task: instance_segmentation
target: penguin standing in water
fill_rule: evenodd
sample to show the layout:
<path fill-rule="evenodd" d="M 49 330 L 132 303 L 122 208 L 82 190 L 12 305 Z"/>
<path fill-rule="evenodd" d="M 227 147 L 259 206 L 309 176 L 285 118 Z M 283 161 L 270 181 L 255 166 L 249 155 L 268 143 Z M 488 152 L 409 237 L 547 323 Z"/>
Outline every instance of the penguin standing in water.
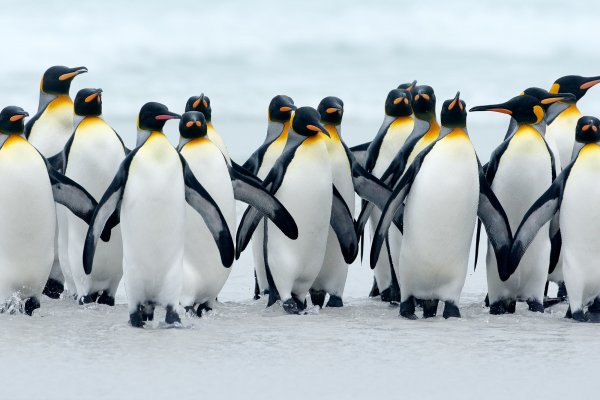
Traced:
<path fill-rule="evenodd" d="M 61 155 L 60 167 L 64 174 L 82 185 L 96 198 L 100 199 L 112 181 L 128 151 L 117 133 L 102 119 L 102 89 L 81 89 L 76 95 L 74 104 L 75 114 L 75 128 Z M 84 273 L 81 255 L 83 251 L 88 225 L 71 215 L 65 215 L 66 229 L 61 229 L 61 234 L 67 232 L 68 244 L 68 263 L 81 305 L 96 301 L 101 304 L 114 305 L 116 291 L 123 274 L 122 264 L 123 258 L 121 234 L 120 226 L 114 229 L 108 242 L 99 243 L 95 255 L 94 269 L 89 276 Z"/>
<path fill-rule="evenodd" d="M 551 94 L 566 93 L 576 96 L 574 102 L 571 101 L 566 107 L 562 107 L 561 112 L 556 115 L 549 116 L 547 123 L 548 125 L 546 135 L 547 140 L 555 142 L 558 149 L 562 169 L 570 163 L 575 140 L 575 130 L 577 122 L 582 115 L 577 107 L 577 103 L 587 92 L 592 87 L 600 83 L 600 76 L 590 77 L 585 77 L 570 75 L 559 78 L 555 81 L 550 90 Z"/>
<path fill-rule="evenodd" d="M 227 165 L 227 161 L 217 145 L 208 138 L 206 121 L 202 112 L 188 111 L 182 117 L 179 127 L 181 137 L 178 149 L 187 162 L 191 171 L 213 199 L 223 215 L 231 232 L 235 229 L 235 199 L 244 201 L 260 209 L 282 229 L 288 237 L 296 237 L 298 232 L 293 219 L 280 202 L 262 187 L 261 183 L 238 175 L 234 169 Z M 223 264 L 218 247 L 212 239 L 209 227 L 190 206 L 186 206 L 185 239 L 183 262 L 183 284 L 181 303 L 187 311 L 194 312 L 199 318 L 204 311 L 212 310 L 212 304 L 224 285 L 230 273 L 229 266 Z M 194 310 L 195 304 L 199 307 Z"/>
<path fill-rule="evenodd" d="M 510 248 L 511 234 L 506 215 L 484 178 L 482 169 L 466 129 L 466 106 L 457 93 L 454 99 L 445 101 L 441 113 L 442 130 L 439 138 L 418 154 L 396 187 L 383 213 L 375 233 L 371 256 L 371 265 L 375 264 L 394 215 L 405 205 L 403 219 L 404 233 L 399 259 L 399 278 L 401 289 L 400 315 L 409 319 L 416 319 L 415 312 L 416 299 L 422 300 L 424 318 L 436 316 L 439 300 L 445 301 L 444 318 L 460 317 L 458 302 L 465 281 L 473 230 L 477 215 L 481 218 L 491 235 L 494 249 L 502 260 L 506 259 Z"/>
<path fill-rule="evenodd" d="M 354 187 L 352 177 L 352 162 L 348 156 L 346 147 L 341 138 L 341 124 L 344 110 L 343 101 L 335 96 L 323 98 L 317 109 L 320 115 L 321 121 L 331 138 L 326 143 L 331 163 L 333 184 L 338 190 L 349 209 L 351 215 L 354 216 L 355 202 Z M 326 250 L 322 267 L 310 290 L 311 302 L 315 305 L 323 307 L 326 295 L 329 294 L 329 299 L 326 307 L 343 307 L 342 297 L 348 272 L 348 265 L 345 261 L 337 237 L 333 228 L 329 227 Z"/>
<path fill-rule="evenodd" d="M 510 115 L 516 121 L 517 127 L 513 134 L 493 152 L 486 171 L 486 178 L 506 212 L 512 232 L 516 230 L 524 214 L 535 201 L 552 183 L 555 171 L 553 154 L 545 139 L 543 130 L 545 113 L 541 101 L 532 96 L 522 95 L 500 104 L 474 107 L 469 111 L 494 111 Z M 530 311 L 544 312 L 543 301 L 550 257 L 550 249 L 549 226 L 545 225 L 541 230 L 545 233 L 536 239 L 518 271 L 509 278 L 498 273 L 497 259 L 490 246 L 487 255 L 487 276 L 490 314 L 514 313 L 517 299 L 526 301 Z M 562 100 L 561 96 L 552 98 L 552 102 Z"/>
<path fill-rule="evenodd" d="M 306 296 L 322 267 L 327 244 L 328 229 L 331 224 L 338 238 L 345 261 L 350 264 L 358 254 L 358 244 L 351 214 L 340 193 L 333 185 L 331 163 L 326 144 L 328 133 L 320 121 L 320 115 L 314 108 L 302 107 L 297 109 L 292 119 L 285 150 L 264 181 L 264 186 L 275 195 L 292 215 L 298 227 L 298 236 L 296 240 L 291 240 L 278 230 L 273 229 L 269 221 L 264 226 L 264 242 L 263 247 L 266 273 L 269 286 L 269 307 L 281 298 L 284 311 L 295 315 L 306 307 Z M 262 218 L 254 208 L 248 208 L 239 226 L 237 253 L 243 250 L 254 230 Z"/>
<path fill-rule="evenodd" d="M 38 111 L 27 123 L 25 129 L 25 136 L 34 147 L 38 149 L 44 157 L 51 159 L 62 151 L 73 130 L 74 107 L 73 102 L 69 95 L 70 86 L 73 79 L 80 74 L 88 72 L 86 67 L 69 68 L 64 66 L 54 66 L 45 71 L 41 81 Z M 65 276 L 70 276 L 70 271 L 67 262 L 67 236 L 59 234 L 57 226 L 54 261 L 48 282 L 44 290 L 44 295 L 57 299 L 64 290 Z M 64 212 L 59 208 L 58 214 Z"/>
<path fill-rule="evenodd" d="M 88 231 L 83 253 L 83 266 L 86 273 L 91 273 L 97 241 L 101 237 L 105 239 L 112 228 L 120 222 L 123 242 L 123 270 L 129 306 L 130 324 L 135 327 L 144 327 L 144 321 L 153 319 L 154 305 L 159 304 L 166 308 L 165 323 L 170 324 L 181 322 L 176 307 L 180 301 L 184 244 L 186 201 L 202 216 L 218 247 L 222 264 L 228 268 L 232 263 L 234 256 L 233 242 L 226 220 L 215 202 L 193 175 L 186 161 L 169 142 L 162 130 L 167 120 L 180 119 L 179 115 L 169 111 L 162 103 L 150 102 L 141 107 L 138 118 L 138 146 L 130 152 L 121 164 L 115 177 L 98 204 Z"/>
<path fill-rule="evenodd" d="M 293 113 L 296 108 L 293 101 L 290 97 L 283 95 L 277 95 L 271 101 L 268 108 L 268 123 L 267 134 L 264 142 L 250 157 L 242 166 L 254 174 L 260 179 L 264 179 L 284 150 L 287 141 L 291 118 Z M 255 284 L 254 299 L 260 298 L 260 294 L 268 291 L 268 284 L 265 270 L 263 253 L 264 227 L 264 220 L 259 225 L 252 237 L 252 244 L 255 274 Z"/>
<path fill-rule="evenodd" d="M 600 322 L 600 271 L 597 267 L 597 261 L 600 256 L 600 227 L 598 223 L 600 215 L 595 206 L 600 200 L 600 120 L 594 117 L 583 116 L 577 122 L 572 161 L 563 170 L 550 187 L 532 206 L 525 215 L 516 233 L 509 260 L 509 272 L 517 271 L 520 267 L 519 263 L 527 254 L 527 249 L 536 239 L 541 228 L 558 214 L 562 233 L 563 269 L 570 307 L 566 315 L 578 321 Z M 588 313 L 583 311 L 588 306 Z"/>
<path fill-rule="evenodd" d="M 2 221 L 0 228 L 0 307 L 3 311 L 11 308 L 10 298 L 16 295 L 23 302 L 22 311 L 29 315 L 40 306 L 39 298 L 52 268 L 56 222 L 55 202 L 65 205 L 68 209 L 84 221 L 89 222 L 97 203 L 82 187 L 53 169 L 45 158 L 22 136 L 24 131 L 24 118 L 29 114 L 19 107 L 9 106 L 0 111 L 0 184 L 2 188 L 0 192 L 0 217 Z"/>
<path fill-rule="evenodd" d="M 220 150 L 230 165 L 231 163 L 229 153 L 225 144 L 222 138 L 215 129 L 212 124 L 212 110 L 209 97 L 202 94 L 199 96 L 193 96 L 189 98 L 186 104 L 185 111 L 197 111 L 202 113 L 206 119 L 207 127 L 207 136 Z"/>

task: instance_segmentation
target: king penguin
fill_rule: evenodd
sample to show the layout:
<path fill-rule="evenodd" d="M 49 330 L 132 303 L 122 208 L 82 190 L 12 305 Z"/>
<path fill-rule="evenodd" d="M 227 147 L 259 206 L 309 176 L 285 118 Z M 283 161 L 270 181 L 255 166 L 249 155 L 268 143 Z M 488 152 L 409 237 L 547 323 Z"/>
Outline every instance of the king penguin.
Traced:
<path fill-rule="evenodd" d="M 143 327 L 146 320 L 153 320 L 154 306 L 158 303 L 166 308 L 165 322 L 169 324 L 180 323 L 180 318 L 176 308 L 180 300 L 183 275 L 182 271 L 184 248 L 186 201 L 202 216 L 218 247 L 222 264 L 228 268 L 234 260 L 234 245 L 226 220 L 216 203 L 194 176 L 185 160 L 170 143 L 162 131 L 167 120 L 182 118 L 177 114 L 171 112 L 162 103 L 148 102 L 139 111 L 137 147 L 126 156 L 112 182 L 102 197 L 95 212 L 87 234 L 83 254 L 83 266 L 86 273 L 91 273 L 97 241 L 120 222 L 122 235 L 124 280 L 128 299 L 130 323 L 133 327 Z"/>
<path fill-rule="evenodd" d="M 228 163 L 231 163 L 229 153 L 223 139 L 215 129 L 212 123 L 212 110 L 210 100 L 208 96 L 204 96 L 203 92 L 200 96 L 193 96 L 189 98 L 186 104 L 185 111 L 197 111 L 202 113 L 206 119 L 207 127 L 207 136 L 220 150 L 226 159 Z"/>
<path fill-rule="evenodd" d="M 571 162 L 562 171 L 552 184 L 532 206 L 525 215 L 516 233 L 510 254 L 509 273 L 518 270 L 521 259 L 526 256 L 529 246 L 533 243 L 541 228 L 558 214 L 562 235 L 563 263 L 563 273 L 568 292 L 569 308 L 566 317 L 581 321 L 600 322 L 600 272 L 597 267 L 597 261 L 600 256 L 600 228 L 597 222 L 600 218 L 600 214 L 595 206 L 600 200 L 600 120 L 594 117 L 583 116 L 579 119 L 576 126 L 575 141 Z M 584 312 L 587 306 L 589 312 Z"/>
<path fill-rule="evenodd" d="M 127 152 L 121 138 L 102 117 L 102 89 L 87 88 L 79 91 L 74 100 L 75 120 L 75 128 L 61 155 L 60 167 L 64 174 L 82 185 L 96 198 L 100 199 L 110 184 Z M 77 292 L 80 305 L 96 301 L 101 304 L 114 305 L 116 291 L 123 274 L 122 265 L 123 255 L 120 226 L 113 230 L 109 241 L 99 243 L 95 255 L 95 268 L 89 276 L 84 273 L 81 255 L 83 251 L 88 226 L 73 216 L 66 213 L 66 229 L 59 229 L 61 235 L 66 233 L 68 240 L 68 264 Z"/>
<path fill-rule="evenodd" d="M 514 232 L 526 212 L 540 195 L 549 187 L 553 180 L 555 171 L 553 153 L 545 139 L 543 129 L 545 114 L 541 101 L 530 95 L 521 95 L 513 98 L 505 103 L 474 107 L 469 111 L 493 111 L 510 115 L 516 122 L 517 128 L 510 138 L 506 140 L 493 152 L 486 171 L 486 178 L 507 214 L 511 229 Z M 518 271 L 509 278 L 498 273 L 499 266 L 495 255 L 490 246 L 487 253 L 487 276 L 490 314 L 514 313 L 517 301 L 526 301 L 530 311 L 544 312 L 543 301 L 550 257 L 549 225 L 542 227 L 544 233 L 536 239 Z"/>
<path fill-rule="evenodd" d="M 4 311 L 16 306 L 30 316 L 40 305 L 39 298 L 50 273 L 53 261 L 56 220 L 55 202 L 65 205 L 68 209 L 80 218 L 89 223 L 97 203 L 87 191 L 70 179 L 54 170 L 46 159 L 23 137 L 24 127 L 24 118 L 29 114 L 19 107 L 9 106 L 0 112 L 0 198 L 1 203 L 0 214 L 2 221 L 0 228 L 0 310 Z M 16 300 L 18 304 L 9 304 Z"/>
<path fill-rule="evenodd" d="M 403 219 L 404 234 L 399 259 L 399 278 L 401 289 L 400 315 L 409 319 L 416 319 L 415 312 L 416 299 L 422 300 L 424 318 L 436 316 L 439 300 L 445 301 L 444 318 L 460 317 L 458 304 L 466 276 L 471 242 L 476 219 L 479 214 L 493 238 L 494 248 L 500 259 L 507 259 L 512 237 L 506 215 L 484 178 L 484 174 L 466 129 L 466 106 L 458 92 L 455 98 L 444 102 L 441 114 L 442 129 L 439 138 L 422 150 L 416 157 L 397 185 L 385 208 L 375 233 L 371 256 L 371 265 L 375 264 L 394 216 L 405 203 Z M 498 265 L 506 266 L 505 262 Z"/>
<path fill-rule="evenodd" d="M 40 93 L 38 111 L 27 123 L 25 129 L 25 136 L 33 146 L 37 148 L 47 159 L 60 154 L 73 131 L 74 108 L 72 100 L 69 95 L 70 86 L 73 79 L 80 74 L 88 72 L 86 67 L 69 68 L 64 66 L 53 66 L 44 72 L 40 85 Z M 54 261 L 51 273 L 44 292 L 48 297 L 58 298 L 64 289 L 65 278 L 61 269 L 65 270 L 65 275 L 71 275 L 67 265 L 66 235 L 60 237 L 57 227 Z M 60 207 L 58 213 L 60 218 L 65 218 Z M 58 239 L 62 239 L 60 244 Z"/>
<path fill-rule="evenodd" d="M 263 188 L 260 182 L 238 176 L 233 168 L 227 165 L 227 161 L 217 145 L 208 138 L 207 122 L 201 112 L 189 111 L 182 116 L 179 127 L 180 135 L 179 151 L 188 163 L 191 171 L 211 196 L 223 214 L 230 232 L 235 229 L 235 199 L 244 201 L 260 209 L 289 237 L 297 237 L 297 227 L 291 216 L 279 201 Z M 215 299 L 223 287 L 230 273 L 230 268 L 222 263 L 218 249 L 211 237 L 211 232 L 205 223 L 190 206 L 186 206 L 185 243 L 183 262 L 183 284 L 181 303 L 188 312 L 193 312 L 200 318 L 203 312 L 211 310 Z"/>
<path fill-rule="evenodd" d="M 330 223 L 336 233 L 345 262 L 352 263 L 358 252 L 358 243 L 350 210 L 333 184 L 331 161 L 327 150 L 328 130 L 321 124 L 319 113 L 312 107 L 302 107 L 297 109 L 293 117 L 286 144 L 286 148 L 265 179 L 264 184 L 286 208 L 292 215 L 298 227 L 298 236 L 296 240 L 292 240 L 273 227 L 271 222 L 264 223 L 264 242 L 263 246 L 266 275 L 269 287 L 269 307 L 280 298 L 285 311 L 291 314 L 296 314 L 306 308 L 306 296 L 323 265 Z M 237 252 L 242 251 L 261 218 L 253 208 L 247 208 L 238 229 L 238 245 Z"/>
<path fill-rule="evenodd" d="M 547 121 L 548 125 L 546 135 L 547 139 L 555 142 L 559 151 L 559 155 L 562 169 L 570 163 L 575 140 L 575 129 L 578 119 L 583 116 L 577 107 L 577 103 L 587 92 L 592 87 L 600 83 L 600 76 L 588 77 L 570 75 L 559 78 L 555 81 L 550 89 L 550 93 L 556 94 L 561 93 L 568 93 L 575 96 L 575 101 L 571 103 L 565 110 Z"/>

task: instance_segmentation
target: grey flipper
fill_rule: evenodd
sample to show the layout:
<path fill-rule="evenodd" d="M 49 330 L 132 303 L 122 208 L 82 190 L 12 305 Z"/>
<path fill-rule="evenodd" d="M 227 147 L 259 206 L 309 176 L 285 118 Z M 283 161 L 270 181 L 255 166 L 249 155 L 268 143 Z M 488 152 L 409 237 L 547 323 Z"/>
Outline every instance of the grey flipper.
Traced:
<path fill-rule="evenodd" d="M 302 143 L 305 138 L 295 135 L 299 137 L 289 137 L 286 146 L 287 148 L 278 159 L 263 182 L 263 186 L 273 195 L 275 195 L 283 181 L 287 168 L 293 159 L 297 149 Z M 237 230 L 236 241 L 236 260 L 247 246 L 255 230 L 258 226 L 263 215 L 255 208 L 250 205 L 244 213 Z"/>
<path fill-rule="evenodd" d="M 396 215 L 403 205 L 405 199 L 409 193 L 412 185 L 426 157 L 438 141 L 435 141 L 418 154 L 411 165 L 402 176 L 395 188 L 389 200 L 384 209 L 374 234 L 371 248 L 370 261 L 371 269 L 374 269 L 377 263 L 381 249 L 387 237 L 388 230 Z"/>
<path fill-rule="evenodd" d="M 508 262 L 509 272 L 513 273 L 516 269 L 522 257 L 542 226 L 553 218 L 555 214 L 559 211 L 565 186 L 574 162 L 565 167 L 549 188 L 531 207 L 525 215 L 515 235 L 514 241 L 511 248 Z"/>
<path fill-rule="evenodd" d="M 255 177 L 251 175 L 242 167 L 232 162 L 232 165 L 229 170 L 233 185 L 234 196 L 236 200 L 242 201 L 252 206 L 259 211 L 262 215 L 268 217 L 288 238 L 295 239 L 298 237 L 298 228 L 292 216 L 282 204 L 268 191 L 263 187 L 262 182 Z"/>
<path fill-rule="evenodd" d="M 369 143 L 366 149 L 365 160 L 363 166 L 367 171 L 371 172 L 375 166 L 380 152 L 381 146 L 389 128 L 396 118 L 391 116 L 386 115 L 374 139 Z M 357 158 L 359 154 L 359 146 L 361 146 L 364 150 L 366 143 L 362 145 L 356 146 L 351 149 Z"/>
<path fill-rule="evenodd" d="M 52 168 L 61 173 L 64 173 L 65 168 L 64 167 L 64 161 L 63 154 L 64 153 L 60 152 L 59 153 L 47 159 L 50 164 Z"/>
<path fill-rule="evenodd" d="M 222 213 L 217 204 L 210 195 L 198 181 L 189 167 L 184 157 L 180 154 L 180 159 L 182 164 L 185 187 L 185 198 L 188 204 L 193 208 L 201 215 L 219 250 L 222 264 L 227 268 L 231 266 L 234 260 L 235 251 L 232 237 L 226 221 Z"/>
<path fill-rule="evenodd" d="M 63 205 L 69 209 L 73 214 L 89 224 L 91 222 L 94 211 L 98 204 L 94 198 L 81 186 L 74 181 L 55 170 L 45 158 L 40 154 L 45 161 L 50 181 L 55 202 Z"/>
<path fill-rule="evenodd" d="M 478 159 L 479 171 L 479 201 L 477 215 L 485 228 L 490 242 L 496 256 L 498 270 L 500 278 L 504 281 L 508 279 L 512 273 L 508 271 L 507 261 L 512 241 L 512 234 L 507 216 L 499 201 L 493 192 L 490 185 L 487 181 Z"/>
<path fill-rule="evenodd" d="M 333 184 L 332 208 L 331 211 L 330 224 L 337 237 L 345 261 L 348 265 L 353 262 L 358 254 L 358 239 L 356 233 L 352 216 L 350 211 L 342 196 Z"/>
<path fill-rule="evenodd" d="M 352 153 L 359 164 L 364 167 L 366 163 L 367 155 L 367 151 L 371 143 L 372 142 L 367 142 L 356 146 L 354 146 L 349 149 Z"/>
<path fill-rule="evenodd" d="M 511 117 L 510 119 L 509 126 L 505 135 L 504 140 L 506 140 L 512 137 L 518 128 L 518 125 L 515 119 Z"/>
<path fill-rule="evenodd" d="M 101 238 L 105 241 L 109 241 L 111 229 L 120 222 L 120 207 L 132 160 L 139 149 L 139 147 L 129 153 L 122 162 L 113 180 L 102 197 L 94 213 L 86 236 L 83 253 L 83 265 L 85 274 L 90 274 L 92 270 L 92 266 L 96 247 L 98 239 Z"/>

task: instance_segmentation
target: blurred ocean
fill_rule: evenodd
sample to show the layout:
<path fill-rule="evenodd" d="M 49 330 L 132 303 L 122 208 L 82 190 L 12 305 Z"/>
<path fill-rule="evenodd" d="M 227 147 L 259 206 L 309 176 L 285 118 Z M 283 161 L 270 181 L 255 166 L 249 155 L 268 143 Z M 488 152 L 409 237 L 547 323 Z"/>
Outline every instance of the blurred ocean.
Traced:
<path fill-rule="evenodd" d="M 269 100 L 276 94 L 289 94 L 298 105 L 317 105 L 322 96 L 335 95 L 345 100 L 346 112 L 342 130 L 349 145 L 371 140 L 382 122 L 384 101 L 388 91 L 400 83 L 415 80 L 435 87 L 439 105 L 459 89 L 468 106 L 504 101 L 532 85 L 548 89 L 556 78 L 565 74 L 600 75 L 600 55 L 597 50 L 599 1 L 507 0 L 498 3 L 469 0 L 415 2 L 394 0 L 376 1 L 191 1 L 40 1 L 22 0 L 0 11 L 1 60 L 0 65 L 0 106 L 15 104 L 34 112 L 37 108 L 39 81 L 44 70 L 51 65 L 87 66 L 90 72 L 74 80 L 72 92 L 84 87 L 103 87 L 105 117 L 132 147 L 134 143 L 136 114 L 145 101 L 161 101 L 180 113 L 188 97 L 203 92 L 212 99 L 214 125 L 224 138 L 233 156 L 241 162 L 261 143 L 266 132 L 266 111 Z M 481 113 L 468 116 L 470 133 L 483 161 L 504 136 L 508 120 L 506 116 Z M 600 90 L 592 89 L 580 104 L 583 113 L 600 114 Z M 176 141 L 177 124 L 166 124 L 171 138 Z"/>

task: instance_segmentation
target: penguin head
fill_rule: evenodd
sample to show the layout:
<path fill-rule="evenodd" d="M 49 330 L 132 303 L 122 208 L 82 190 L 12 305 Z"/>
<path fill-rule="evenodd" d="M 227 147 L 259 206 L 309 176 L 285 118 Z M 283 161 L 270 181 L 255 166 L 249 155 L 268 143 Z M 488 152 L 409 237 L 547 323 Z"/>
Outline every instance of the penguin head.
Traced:
<path fill-rule="evenodd" d="M 82 66 L 82 67 L 69 68 L 64 66 L 54 66 L 45 71 L 41 81 L 40 89 L 43 93 L 55 95 L 68 95 L 69 93 L 71 82 L 77 75 L 88 72 L 87 68 Z"/>
<path fill-rule="evenodd" d="M 276 95 L 271 101 L 269 105 L 268 112 L 268 116 L 271 121 L 283 123 L 289 121 L 292 115 L 292 112 L 297 109 L 293 101 L 289 96 L 283 95 Z"/>
<path fill-rule="evenodd" d="M 6 106 L 0 113 L 0 133 L 5 134 L 22 134 L 24 130 L 24 118 L 30 115 L 21 108 L 16 106 Z"/>
<path fill-rule="evenodd" d="M 456 96 L 452 99 L 444 101 L 441 111 L 441 124 L 446 127 L 451 128 L 464 128 L 466 125 L 467 112 L 466 109 L 466 103 L 460 99 L 460 92 L 457 92 Z"/>
<path fill-rule="evenodd" d="M 321 121 L 325 123 L 330 123 L 334 125 L 341 125 L 344 110 L 344 106 L 343 102 L 340 98 L 332 96 L 328 96 L 321 100 L 319 104 L 317 109 L 320 115 Z"/>
<path fill-rule="evenodd" d="M 576 127 L 576 134 L 575 138 L 577 142 L 585 144 L 592 143 L 596 143 L 600 141 L 600 121 L 598 118 L 590 116 L 582 116 L 578 121 Z"/>
<path fill-rule="evenodd" d="M 429 86 L 425 85 L 419 85 L 414 88 L 412 92 L 413 97 L 412 104 L 413 111 L 416 116 L 421 119 L 428 120 L 435 116 L 436 99 L 433 88 Z"/>
<path fill-rule="evenodd" d="M 564 76 L 556 80 L 552 86 L 549 92 L 553 94 L 564 93 L 569 93 L 574 95 L 577 101 L 581 99 L 586 94 L 587 90 L 600 82 L 600 76 L 589 77 L 585 77 L 573 75 L 567 75 L 569 76 Z"/>
<path fill-rule="evenodd" d="M 211 120 L 212 111 L 210 103 L 210 99 L 202 93 L 200 96 L 193 96 L 189 98 L 186 104 L 185 111 L 196 111 L 200 112 L 204 115 L 207 122 L 210 122 Z"/>
<path fill-rule="evenodd" d="M 295 111 L 291 124 L 294 131 L 300 135 L 308 137 L 316 135 L 320 133 L 330 136 L 326 129 L 322 124 L 320 120 L 320 116 L 318 111 L 311 107 L 300 107 Z"/>
<path fill-rule="evenodd" d="M 498 112 L 510 115 L 515 119 L 518 124 L 538 124 L 544 118 L 545 112 L 539 99 L 529 95 L 522 95 L 513 98 L 504 103 L 474 107 L 469 110 L 470 112 L 479 111 L 491 111 Z"/>
<path fill-rule="evenodd" d="M 386 115 L 394 117 L 408 116 L 412 115 L 413 111 L 412 106 L 412 96 L 410 90 L 406 89 L 393 89 L 388 93 L 385 104 L 385 111 Z"/>
<path fill-rule="evenodd" d="M 181 117 L 179 125 L 179 131 L 181 136 L 187 139 L 194 139 L 206 136 L 207 134 L 207 123 L 205 117 L 202 112 L 194 111 L 186 111 Z"/>
<path fill-rule="evenodd" d="M 77 94 L 74 101 L 74 110 L 76 115 L 81 116 L 98 116 L 102 114 L 102 101 L 101 97 L 102 89 L 85 88 L 80 90 Z"/>
<path fill-rule="evenodd" d="M 400 84 L 397 88 L 400 89 L 404 89 L 410 91 L 412 94 L 413 90 L 417 87 L 417 82 L 415 79 L 413 82 Z"/>
<path fill-rule="evenodd" d="M 542 108 L 546 111 L 550 105 L 558 102 L 569 103 L 573 103 L 577 100 L 574 94 L 568 93 L 560 93 L 554 94 L 547 91 L 543 89 L 535 87 L 531 87 L 524 90 L 520 95 L 529 95 L 536 98 L 541 102 Z"/>
<path fill-rule="evenodd" d="M 162 131 L 166 121 L 173 119 L 181 119 L 180 115 L 169 111 L 165 105 L 157 102 L 149 102 L 144 104 L 140 110 L 138 117 L 138 129 L 150 131 Z"/>

